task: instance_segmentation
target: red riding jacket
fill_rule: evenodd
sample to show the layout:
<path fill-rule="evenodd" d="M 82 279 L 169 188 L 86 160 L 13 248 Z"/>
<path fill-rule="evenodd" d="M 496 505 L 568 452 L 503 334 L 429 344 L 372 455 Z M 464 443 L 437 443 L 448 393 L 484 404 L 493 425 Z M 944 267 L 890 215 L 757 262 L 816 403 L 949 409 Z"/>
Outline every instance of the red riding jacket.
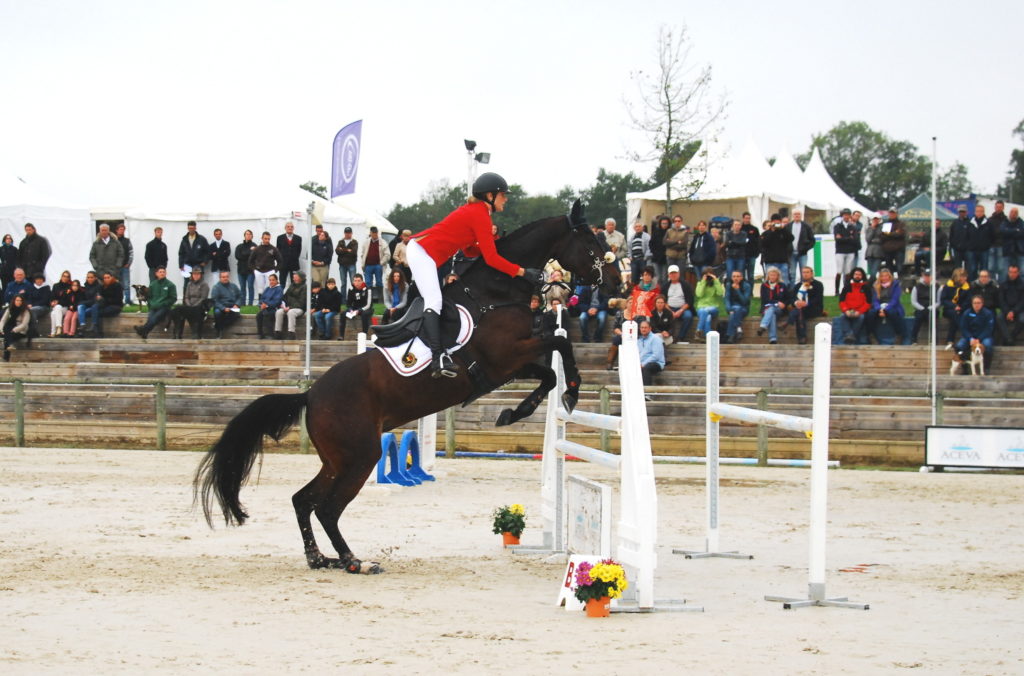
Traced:
<path fill-rule="evenodd" d="M 520 266 L 507 260 L 498 254 L 492 233 L 492 223 L 487 205 L 482 202 L 474 202 L 458 208 L 434 226 L 414 236 L 419 243 L 439 266 L 461 249 L 469 257 L 482 256 L 488 265 L 511 276 L 516 276 Z"/>

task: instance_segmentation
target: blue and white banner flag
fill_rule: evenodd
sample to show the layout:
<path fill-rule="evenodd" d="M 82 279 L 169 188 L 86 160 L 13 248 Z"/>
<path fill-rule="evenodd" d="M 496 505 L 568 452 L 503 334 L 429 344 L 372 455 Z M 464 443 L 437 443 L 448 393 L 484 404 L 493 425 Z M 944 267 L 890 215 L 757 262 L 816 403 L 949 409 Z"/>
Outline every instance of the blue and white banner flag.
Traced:
<path fill-rule="evenodd" d="M 336 135 L 333 143 L 332 172 L 330 196 L 333 200 L 336 196 L 354 193 L 361 146 L 361 119 L 344 127 Z"/>

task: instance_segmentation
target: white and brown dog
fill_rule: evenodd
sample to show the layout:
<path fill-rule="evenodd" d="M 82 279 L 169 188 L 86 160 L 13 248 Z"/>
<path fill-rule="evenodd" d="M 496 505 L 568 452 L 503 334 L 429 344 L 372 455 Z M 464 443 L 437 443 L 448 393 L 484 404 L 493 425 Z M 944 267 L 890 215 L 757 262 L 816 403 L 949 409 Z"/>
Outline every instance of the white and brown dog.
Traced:
<path fill-rule="evenodd" d="M 969 350 L 969 357 L 965 363 L 964 357 L 956 352 L 950 368 L 950 375 L 957 375 L 961 372 L 961 364 L 968 363 L 972 376 L 985 376 L 984 360 L 985 350 L 984 344 L 977 340 L 972 340 Z"/>

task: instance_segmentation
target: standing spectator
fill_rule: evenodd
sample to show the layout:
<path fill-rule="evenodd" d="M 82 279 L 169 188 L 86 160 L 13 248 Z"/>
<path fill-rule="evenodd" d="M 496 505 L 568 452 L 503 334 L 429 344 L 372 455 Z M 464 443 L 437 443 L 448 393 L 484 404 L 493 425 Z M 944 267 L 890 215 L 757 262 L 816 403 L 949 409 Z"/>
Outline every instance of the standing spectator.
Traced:
<path fill-rule="evenodd" d="M 196 268 L 202 271 L 209 259 L 209 244 L 205 237 L 197 232 L 197 225 L 195 221 L 188 221 L 187 226 L 187 232 L 183 237 L 180 243 L 178 253 L 178 267 L 183 274 L 188 273 L 191 280 L 190 270 Z"/>
<path fill-rule="evenodd" d="M 871 219 L 869 227 L 864 231 L 864 237 L 866 246 L 865 255 L 868 277 L 873 278 L 881 267 L 882 261 L 885 255 L 881 241 L 881 219 L 876 216 Z"/>
<path fill-rule="evenodd" d="M 267 276 L 267 285 L 259 295 L 259 308 L 256 318 L 258 334 L 260 340 L 268 338 L 267 332 L 264 332 L 264 326 L 268 327 L 268 333 L 274 324 L 276 313 L 283 303 L 283 288 L 279 285 L 277 275 L 272 273 Z M 264 233 L 268 242 L 269 242 L 269 233 Z"/>
<path fill-rule="evenodd" d="M 760 254 L 760 231 L 751 222 L 751 214 L 748 212 L 744 212 L 741 217 L 741 228 L 746 233 L 748 238 L 747 243 L 745 278 L 752 290 L 753 287 L 756 261 Z"/>
<path fill-rule="evenodd" d="M 116 226 L 114 231 L 118 241 L 122 248 L 123 256 L 122 266 L 118 272 L 118 280 L 124 290 L 124 304 L 127 305 L 131 303 L 131 268 L 134 258 L 134 250 L 132 242 L 126 235 L 126 228 L 123 222 Z"/>
<path fill-rule="evenodd" d="M 842 314 L 840 326 L 843 334 L 843 342 L 847 344 L 853 344 L 857 342 L 863 328 L 866 315 L 872 307 L 872 288 L 868 283 L 865 271 L 858 266 L 851 274 L 850 279 L 841 291 L 839 307 Z"/>
<path fill-rule="evenodd" d="M 931 238 L 931 228 L 927 228 L 919 233 L 915 233 L 914 239 L 918 241 L 919 247 L 914 256 L 914 275 L 919 276 L 923 268 L 930 266 L 932 245 Z M 936 238 L 937 242 L 936 259 L 937 264 L 942 261 L 948 244 L 947 238 L 941 226 L 940 220 L 936 218 L 935 223 Z"/>
<path fill-rule="evenodd" d="M 647 386 L 653 385 L 653 376 L 663 370 L 665 365 L 664 345 L 660 337 L 652 333 L 651 323 L 645 319 L 641 319 L 638 325 L 639 334 L 637 340 L 637 346 L 639 350 L 643 384 Z M 645 394 L 645 399 L 650 402 L 651 396 Z"/>
<path fill-rule="evenodd" d="M 27 277 L 31 279 L 38 273 L 45 273 L 45 268 L 52 252 L 50 245 L 47 239 L 37 234 L 35 226 L 31 223 L 26 223 L 24 227 L 25 236 L 19 245 L 19 264 L 24 270 Z"/>
<path fill-rule="evenodd" d="M 229 271 L 224 270 L 219 273 L 219 281 L 213 287 L 211 291 L 211 299 L 213 301 L 215 334 L 218 339 L 224 338 L 224 331 L 237 321 L 240 316 L 240 307 L 242 303 L 242 292 L 238 285 L 231 282 Z"/>
<path fill-rule="evenodd" d="M 695 337 L 698 341 L 702 341 L 708 332 L 714 329 L 713 321 L 719 314 L 719 303 L 724 297 L 725 293 L 723 284 L 715 275 L 713 270 L 709 265 L 703 268 L 701 280 L 696 285 L 695 294 L 698 323 Z"/>
<path fill-rule="evenodd" d="M 7 285 L 13 280 L 14 271 L 18 266 L 19 250 L 13 245 L 13 236 L 9 234 L 5 234 L 0 245 L 0 289 L 5 290 Z"/>
<path fill-rule="evenodd" d="M 293 273 L 301 269 L 302 237 L 294 234 L 294 223 L 290 221 L 285 224 L 285 232 L 277 237 L 276 245 L 280 255 L 280 263 L 281 283 L 290 285 L 293 280 Z"/>
<path fill-rule="evenodd" d="M 18 266 L 13 272 L 13 279 L 6 286 L 4 292 L 4 303 L 9 304 L 15 295 L 21 295 L 27 293 L 32 284 L 26 277 L 24 270 Z"/>
<path fill-rule="evenodd" d="M 678 330 L 676 341 L 681 343 L 686 342 L 686 337 L 693 322 L 695 302 L 693 289 L 688 282 L 682 279 L 679 266 L 671 265 L 668 269 L 668 282 L 665 292 L 668 307 L 672 312 L 674 317 L 678 322 Z"/>
<path fill-rule="evenodd" d="M 311 259 L 311 267 L 312 281 L 319 283 L 322 287 L 329 275 L 330 267 L 334 254 L 334 246 L 326 231 L 321 229 L 317 234 L 312 242 L 310 251 Z"/>
<path fill-rule="evenodd" d="M 632 317 L 638 322 L 641 317 L 649 318 L 653 312 L 655 299 L 660 292 L 658 285 L 654 281 L 654 271 L 652 267 L 647 267 L 642 271 L 640 282 L 633 286 L 628 302 L 628 306 Z"/>
<path fill-rule="evenodd" d="M 905 226 L 899 218 L 896 207 L 891 207 L 888 211 L 888 220 L 882 223 L 879 229 L 878 238 L 882 247 L 883 257 L 881 265 L 889 269 L 894 275 L 899 276 L 903 268 L 907 238 Z"/>
<path fill-rule="evenodd" d="M 213 232 L 213 240 L 209 245 L 208 257 L 209 263 L 209 269 L 212 273 L 212 283 L 217 284 L 220 276 L 219 273 L 223 271 L 230 271 L 230 260 L 232 253 L 230 243 L 223 239 L 223 234 L 221 228 L 216 228 Z"/>
<path fill-rule="evenodd" d="M 725 287 L 725 295 L 724 299 L 728 320 L 725 343 L 735 343 L 742 339 L 743 334 L 742 323 L 748 314 L 751 298 L 751 286 L 745 279 L 746 269 L 742 270 L 735 270 L 731 273 L 729 285 Z"/>
<path fill-rule="evenodd" d="M 687 254 L 689 242 L 689 232 L 685 226 L 681 215 L 674 215 L 671 227 L 664 235 L 663 242 L 665 249 L 667 269 L 674 266 L 682 270 L 687 264 Z"/>
<path fill-rule="evenodd" d="M 95 271 L 89 270 L 86 275 L 85 282 L 81 287 L 80 299 L 77 308 L 77 320 L 81 330 L 76 335 L 80 337 L 90 329 L 88 322 L 88 316 L 97 302 L 101 285 L 99 280 Z"/>
<path fill-rule="evenodd" d="M 363 333 L 367 333 L 373 313 L 372 302 L 369 289 L 364 282 L 363 276 L 357 272 L 352 279 L 353 284 L 347 295 L 347 311 L 344 318 L 339 324 L 339 340 L 344 340 L 347 319 L 359 317 L 361 321 Z"/>
<path fill-rule="evenodd" d="M 1001 312 L 996 319 L 1005 345 L 1010 346 L 1014 345 L 1022 329 L 1022 313 L 1024 313 L 1024 279 L 1020 278 L 1020 266 L 1012 263 L 1007 270 L 1007 278 L 1000 286 L 1000 299 L 999 304 Z M 1004 237 L 1004 247 L 1006 242 Z"/>
<path fill-rule="evenodd" d="M 1000 227 L 1002 239 L 1002 251 L 1005 268 L 999 268 L 1000 282 L 1005 278 L 1004 274 L 1010 266 L 1020 267 L 1021 261 L 1024 256 L 1024 219 L 1019 218 L 1019 211 L 1017 207 L 1012 207 L 1009 213 L 1009 217 Z"/>
<path fill-rule="evenodd" d="M 966 254 L 968 242 L 968 229 L 970 226 L 970 220 L 967 215 L 968 209 L 966 205 L 962 204 L 958 206 L 958 218 L 952 223 L 950 228 L 949 243 L 950 255 L 954 268 L 966 267 Z"/>
<path fill-rule="evenodd" d="M 896 344 L 902 344 L 905 336 L 904 312 L 901 300 L 902 294 L 900 282 L 894 279 L 892 272 L 887 268 L 881 268 L 873 287 L 872 308 L 868 316 L 868 324 L 870 332 L 874 334 L 876 341 L 881 344 L 881 338 L 878 331 L 881 325 L 891 323 L 896 336 Z"/>
<path fill-rule="evenodd" d="M 380 238 L 378 230 L 375 226 L 371 226 L 368 239 L 362 248 L 361 261 L 365 283 L 371 290 L 371 296 L 381 296 L 383 268 L 389 263 L 390 252 L 384 240 Z"/>
<path fill-rule="evenodd" d="M 265 231 L 261 236 L 261 244 L 253 248 L 249 256 L 248 266 L 254 275 L 254 287 L 257 297 L 261 297 L 263 292 L 268 285 L 270 276 L 277 278 L 277 272 L 283 265 L 280 253 L 277 248 L 270 243 L 271 237 L 270 233 Z"/>
<path fill-rule="evenodd" d="M 94 329 L 95 337 L 104 338 L 102 323 L 103 319 L 119 315 L 123 308 L 123 290 L 115 275 L 116 273 L 104 272 L 102 276 L 102 284 L 97 295 L 96 303 L 90 308 L 94 318 Z"/>
<path fill-rule="evenodd" d="M 1004 255 L 1003 227 L 1008 221 L 1005 211 L 1005 203 L 1001 200 L 997 200 L 994 205 L 993 212 L 989 218 L 989 225 L 991 236 L 991 244 L 988 259 L 985 266 L 989 269 L 992 278 L 1001 282 L 1005 278 L 1006 262 Z"/>
<path fill-rule="evenodd" d="M 667 278 L 667 253 L 665 241 L 665 237 L 671 225 L 671 220 L 666 216 L 660 216 L 654 225 L 651 233 L 650 242 L 650 248 L 653 265 L 655 269 L 655 278 L 659 285 L 663 284 Z"/>
<path fill-rule="evenodd" d="M 910 302 L 914 309 L 914 320 L 911 335 L 911 345 L 918 344 L 921 327 L 928 321 L 932 309 L 938 307 L 938 302 L 933 297 L 933 289 L 931 269 L 924 269 L 911 292 Z"/>
<path fill-rule="evenodd" d="M 385 288 L 384 299 L 385 309 L 381 322 L 383 324 L 389 324 L 397 321 L 405 314 L 408 298 L 408 287 L 405 276 L 400 268 L 394 266 L 388 276 L 388 281 Z M 340 292 L 338 301 L 340 306 Z"/>
<path fill-rule="evenodd" d="M 352 237 L 352 227 L 345 227 L 343 239 L 339 241 L 335 249 L 339 267 L 339 277 L 340 281 L 339 288 L 343 298 L 347 298 L 348 289 L 351 281 L 356 273 L 359 250 L 358 242 Z"/>
<path fill-rule="evenodd" d="M 758 336 L 762 336 L 767 328 L 770 344 L 777 344 L 778 317 L 782 317 L 785 322 L 786 301 L 788 296 L 787 287 L 777 267 L 769 267 L 766 272 L 765 277 L 760 288 L 761 311 L 762 317 L 757 332 Z"/>
<path fill-rule="evenodd" d="M 991 225 L 985 214 L 985 208 L 978 204 L 975 209 L 975 216 L 971 219 L 966 228 L 966 246 L 965 257 L 967 272 L 967 282 L 976 279 L 980 270 L 988 268 L 988 253 L 992 245 L 992 232 Z"/>
<path fill-rule="evenodd" d="M 185 283 L 182 295 L 182 303 L 171 310 L 171 315 L 174 326 L 174 338 L 183 339 L 184 325 L 187 320 L 194 339 L 201 339 L 204 321 L 208 312 L 209 286 L 203 279 L 203 271 L 201 267 L 197 266 L 192 268 L 189 279 Z"/>
<path fill-rule="evenodd" d="M 835 292 L 837 296 L 855 267 L 861 246 L 861 225 L 859 221 L 854 222 L 850 208 L 843 208 L 839 217 L 832 222 L 832 232 L 835 239 L 835 257 L 836 261 Z"/>
<path fill-rule="evenodd" d="M 726 255 L 725 244 L 723 240 L 723 230 L 718 227 L 713 227 L 708 230 L 715 243 L 716 254 L 713 266 L 716 276 L 722 277 L 725 275 L 726 261 Z"/>
<path fill-rule="evenodd" d="M 70 290 L 72 281 L 70 271 L 66 270 L 61 273 L 60 280 L 51 287 L 51 298 L 49 303 L 50 309 L 50 337 L 60 336 L 63 330 L 64 316 L 70 305 L 61 301 L 62 298 L 67 299 L 67 294 Z"/>
<path fill-rule="evenodd" d="M 673 331 L 674 318 L 671 310 L 668 309 L 665 297 L 659 294 L 655 300 L 655 307 L 650 320 L 653 333 L 657 335 L 661 338 L 664 345 L 670 345 L 674 342 Z"/>
<path fill-rule="evenodd" d="M 633 233 L 630 237 L 628 247 L 630 260 L 631 280 L 633 284 L 638 284 L 645 268 L 650 266 L 651 257 L 650 242 L 650 235 L 644 231 L 644 226 L 641 221 L 637 221 L 633 227 Z"/>
<path fill-rule="evenodd" d="M 341 313 L 342 297 L 334 278 L 328 278 L 325 288 L 319 293 L 314 310 L 314 319 L 321 340 L 329 340 L 332 336 L 334 319 Z"/>
<path fill-rule="evenodd" d="M 690 266 L 694 268 L 695 273 L 706 267 L 713 266 L 717 253 L 717 247 L 712 235 L 707 232 L 708 228 L 705 221 L 698 221 L 696 228 L 696 232 L 691 235 L 688 253 L 689 261 Z"/>
<path fill-rule="evenodd" d="M 282 305 L 275 314 L 275 338 L 296 340 L 296 321 L 305 314 L 307 306 L 305 274 L 299 271 L 292 272 L 292 280 L 284 294 Z M 284 334 L 286 320 L 287 322 L 287 335 Z"/>
<path fill-rule="evenodd" d="M 412 234 L 411 230 L 405 229 L 401 232 L 400 239 L 395 246 L 392 253 L 392 267 L 401 269 L 406 280 L 411 279 L 411 273 L 406 256 L 406 250 L 407 244 Z"/>
<path fill-rule="evenodd" d="M 32 286 L 31 284 L 25 294 L 26 305 L 28 306 L 32 319 L 32 327 L 34 335 L 38 335 L 38 323 L 40 319 L 50 313 L 51 309 L 51 302 L 53 298 L 51 289 L 49 285 L 45 284 L 45 275 L 39 272 L 34 275 Z"/>
<path fill-rule="evenodd" d="M 726 272 L 727 278 L 731 280 L 733 271 L 738 270 L 746 275 L 746 256 L 748 241 L 748 234 L 742 230 L 742 223 L 738 220 L 733 220 L 729 231 L 724 234 L 724 242 L 726 258 Z"/>
<path fill-rule="evenodd" d="M 100 277 L 109 272 L 115 279 L 119 279 L 120 273 L 123 267 L 124 255 L 123 249 L 114 235 L 110 232 L 109 225 L 104 223 L 99 226 L 98 234 L 91 247 L 89 257 L 91 265 Z"/>
<path fill-rule="evenodd" d="M 789 277 L 782 279 L 783 283 L 794 285 L 800 277 L 802 268 L 807 265 L 807 253 L 814 248 L 815 238 L 812 227 L 802 220 L 802 211 L 793 211 L 793 220 L 786 227 L 792 236 L 792 251 L 789 269 Z"/>
<path fill-rule="evenodd" d="M 162 240 L 163 230 L 160 226 L 154 229 L 154 238 L 147 243 L 144 256 L 149 272 L 149 279 L 151 283 L 156 278 L 156 269 L 162 267 L 166 269 L 169 262 L 167 246 Z"/>
<path fill-rule="evenodd" d="M 60 294 L 57 299 L 57 303 L 64 308 L 62 324 L 62 336 L 74 338 L 76 333 L 78 314 L 77 312 L 78 306 L 83 297 L 81 286 L 79 280 L 72 280 L 69 288 Z"/>
<path fill-rule="evenodd" d="M 148 317 L 145 323 L 134 327 L 135 332 L 143 339 L 147 338 L 149 333 L 162 321 L 166 319 L 177 299 L 177 292 L 175 284 L 166 277 L 166 268 L 162 266 L 155 269 L 155 277 L 149 285 Z"/>
<path fill-rule="evenodd" d="M 959 329 L 961 315 L 969 305 L 969 294 L 970 286 L 967 280 L 967 271 L 963 268 L 957 268 L 952 271 L 950 278 L 942 288 L 940 295 L 940 303 L 943 310 L 943 315 L 948 321 L 946 349 L 953 349 L 955 338 Z"/>
<path fill-rule="evenodd" d="M 979 343 L 984 346 L 984 365 L 987 373 L 990 367 L 993 355 L 995 318 L 993 312 L 984 306 L 984 299 L 980 296 L 973 296 L 970 307 L 962 312 L 960 319 L 960 326 L 961 338 L 957 343 L 955 349 L 962 362 L 970 360 L 970 352 Z M 955 375 L 956 368 L 950 372 Z"/>
<path fill-rule="evenodd" d="M 823 284 L 814 278 L 813 269 L 805 265 L 801 270 L 801 279 L 793 289 L 790 297 L 791 307 L 789 318 L 790 323 L 795 324 L 798 343 L 802 345 L 807 343 L 807 320 L 819 317 L 824 315 L 824 289 Z"/>
<path fill-rule="evenodd" d="M 578 299 L 578 306 L 580 310 L 579 321 L 582 342 L 602 342 L 604 326 L 606 321 L 608 310 L 608 297 L 599 286 L 579 285 L 575 292 Z"/>
<path fill-rule="evenodd" d="M 252 252 L 257 246 L 253 240 L 254 236 L 252 230 L 246 230 L 243 235 L 243 241 L 236 246 L 234 251 L 238 281 L 238 285 L 242 294 L 241 305 L 253 305 L 256 299 L 255 286 L 255 273 L 249 263 Z"/>
<path fill-rule="evenodd" d="M 25 303 L 25 298 L 23 294 L 19 294 L 13 298 L 0 319 L 0 332 L 3 336 L 3 358 L 5 362 L 10 361 L 11 351 L 15 349 L 15 344 L 18 340 L 30 338 L 31 324 L 31 315 Z"/>
<path fill-rule="evenodd" d="M 765 279 L 769 267 L 777 268 L 781 279 L 788 279 L 788 268 L 792 251 L 793 233 L 784 228 L 778 228 L 774 219 L 763 221 L 763 231 L 760 237 L 761 258 Z"/>
<path fill-rule="evenodd" d="M 621 261 L 626 257 L 628 253 L 626 245 L 625 236 L 616 229 L 616 222 L 614 218 L 608 218 L 605 220 L 604 233 L 604 242 L 611 252 L 615 253 L 617 259 Z"/>

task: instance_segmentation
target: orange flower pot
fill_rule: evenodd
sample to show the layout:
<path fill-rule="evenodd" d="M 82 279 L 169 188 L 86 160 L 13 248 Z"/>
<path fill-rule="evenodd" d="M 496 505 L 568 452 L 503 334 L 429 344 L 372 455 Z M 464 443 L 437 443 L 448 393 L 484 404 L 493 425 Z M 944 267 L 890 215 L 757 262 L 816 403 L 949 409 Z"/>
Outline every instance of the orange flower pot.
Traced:
<path fill-rule="evenodd" d="M 598 599 L 589 599 L 586 604 L 586 611 L 587 617 L 608 617 L 610 614 L 610 598 L 606 596 Z"/>
<path fill-rule="evenodd" d="M 504 546 L 515 545 L 520 545 L 520 540 L 519 536 L 514 535 L 509 532 L 503 532 L 502 534 Z"/>

